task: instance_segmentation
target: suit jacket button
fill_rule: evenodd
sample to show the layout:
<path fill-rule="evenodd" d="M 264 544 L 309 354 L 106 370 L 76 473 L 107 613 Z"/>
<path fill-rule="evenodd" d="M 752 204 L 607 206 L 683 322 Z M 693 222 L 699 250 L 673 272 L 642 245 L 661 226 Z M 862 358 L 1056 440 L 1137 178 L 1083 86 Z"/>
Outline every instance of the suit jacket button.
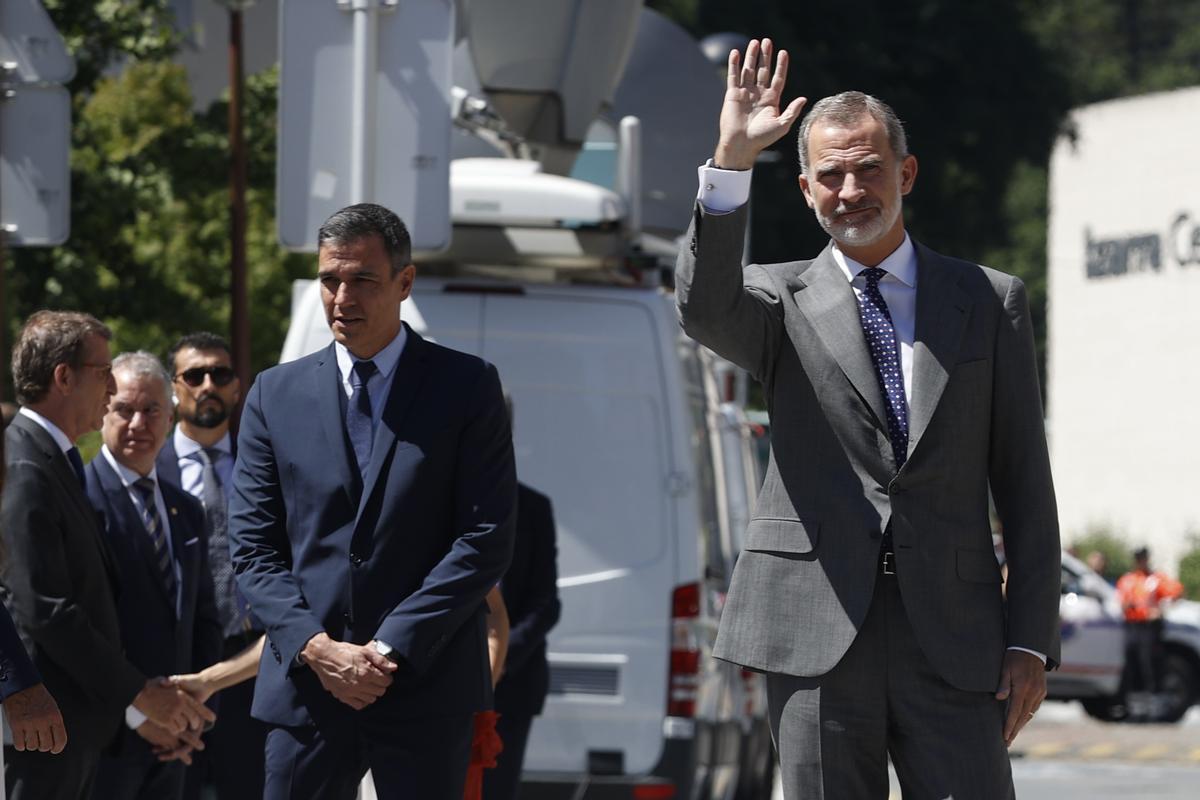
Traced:
<path fill-rule="evenodd" d="M 362 556 L 358 554 L 351 554 L 350 558 L 352 565 L 357 566 L 361 566 L 364 560 Z"/>

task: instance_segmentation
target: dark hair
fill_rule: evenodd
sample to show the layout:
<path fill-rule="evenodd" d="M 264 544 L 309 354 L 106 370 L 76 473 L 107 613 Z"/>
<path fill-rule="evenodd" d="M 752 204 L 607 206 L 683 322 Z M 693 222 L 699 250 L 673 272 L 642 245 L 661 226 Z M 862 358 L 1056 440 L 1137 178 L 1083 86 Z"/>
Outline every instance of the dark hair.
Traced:
<path fill-rule="evenodd" d="M 200 351 L 223 350 L 229 355 L 232 361 L 233 355 L 230 345 L 226 339 L 215 333 L 203 331 L 186 334 L 174 343 L 168 351 L 166 361 L 167 370 L 173 377 L 176 369 L 176 356 L 182 349 L 194 349 Z"/>
<path fill-rule="evenodd" d="M 66 364 L 75 371 L 82 366 L 85 342 L 90 335 L 97 335 L 106 340 L 112 340 L 111 330 L 93 316 L 85 313 L 42 310 L 31 315 L 24 324 L 13 349 L 11 365 L 16 399 L 22 405 L 36 404 L 46 397 L 52 383 L 55 369 L 60 364 Z"/>
<path fill-rule="evenodd" d="M 839 126 L 853 125 L 865 116 L 872 117 L 885 128 L 890 146 L 896 159 L 901 161 L 908 155 L 907 138 L 901 121 L 889 105 L 873 96 L 856 91 L 849 91 L 821 99 L 816 103 L 802 121 L 798 136 L 798 153 L 801 172 L 807 175 L 809 167 L 808 141 L 811 128 L 817 121 L 828 120 Z"/>
<path fill-rule="evenodd" d="M 318 231 L 317 240 L 318 250 L 328 243 L 347 245 L 375 235 L 380 237 L 391 263 L 393 276 L 411 262 L 411 239 L 405 224 L 395 213 L 384 207 L 373 203 L 361 203 L 343 208 L 328 218 Z"/>

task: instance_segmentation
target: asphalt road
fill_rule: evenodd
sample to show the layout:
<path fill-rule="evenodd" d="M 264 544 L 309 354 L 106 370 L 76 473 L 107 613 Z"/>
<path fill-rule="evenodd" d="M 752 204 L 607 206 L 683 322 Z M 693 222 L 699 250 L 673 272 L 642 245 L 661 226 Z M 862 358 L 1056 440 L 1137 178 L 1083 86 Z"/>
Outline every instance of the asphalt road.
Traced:
<path fill-rule="evenodd" d="M 1151 800 L 1200 797 L 1200 707 L 1194 708 L 1181 723 L 1174 725 L 1115 724 L 1097 722 L 1086 716 L 1077 703 L 1045 703 L 1035 720 L 1021 734 L 1011 751 L 1015 787 L 1019 800 L 1092 800 L 1096 798 L 1124 798 L 1128 800 Z M 902 798 L 893 774 L 890 800 Z M 777 782 L 772 800 L 784 800 Z"/>

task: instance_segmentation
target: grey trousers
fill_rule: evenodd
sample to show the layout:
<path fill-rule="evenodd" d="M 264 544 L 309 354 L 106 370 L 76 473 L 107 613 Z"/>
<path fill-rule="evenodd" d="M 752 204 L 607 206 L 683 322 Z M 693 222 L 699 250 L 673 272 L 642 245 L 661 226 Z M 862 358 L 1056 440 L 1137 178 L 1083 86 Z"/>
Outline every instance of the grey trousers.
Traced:
<path fill-rule="evenodd" d="M 879 576 L 873 599 L 861 630 L 845 656 L 831 671 L 815 679 L 770 673 L 767 678 L 770 724 L 779 759 L 784 795 L 787 800 L 884 800 L 889 794 L 887 758 L 890 754 L 905 800 L 1011 800 L 1015 797 L 1008 754 L 1002 734 L 1005 707 L 989 692 L 966 692 L 949 685 L 935 672 L 923 654 L 909 624 L 895 576 Z"/>

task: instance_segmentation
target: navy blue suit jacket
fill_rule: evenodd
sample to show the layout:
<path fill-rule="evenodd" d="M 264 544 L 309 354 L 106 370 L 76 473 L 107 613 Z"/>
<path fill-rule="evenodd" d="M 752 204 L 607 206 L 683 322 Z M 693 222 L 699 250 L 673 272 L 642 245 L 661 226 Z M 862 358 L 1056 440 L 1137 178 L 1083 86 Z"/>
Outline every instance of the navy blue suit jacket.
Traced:
<path fill-rule="evenodd" d="M 496 688 L 495 707 L 502 714 L 532 716 L 541 713 L 549 686 L 549 671 L 546 655 L 546 636 L 560 618 L 561 605 L 557 590 L 556 533 L 552 507 L 549 498 L 523 484 L 519 484 L 518 511 L 513 559 L 500 585 L 510 621 L 510 635 L 503 676 Z"/>
<path fill-rule="evenodd" d="M 332 639 L 364 644 L 376 638 L 395 647 L 401 666 L 386 694 L 361 713 L 409 718 L 468 713 L 488 707 L 492 698 L 485 629 L 486 594 L 501 578 L 511 559 L 516 500 L 516 481 L 509 424 L 496 370 L 481 359 L 427 342 L 410 329 L 374 441 L 370 469 L 360 479 L 344 426 L 345 396 L 333 347 L 261 373 L 249 392 L 241 422 L 229 527 L 233 561 L 239 585 L 269 635 L 255 690 L 253 715 L 273 725 L 349 722 L 356 712 L 330 695 L 297 656 L 312 635 L 325 631 Z"/>
<path fill-rule="evenodd" d="M 149 677 L 197 671 L 221 659 L 222 634 L 214 599 L 212 577 L 208 567 L 207 542 L 203 508 L 199 502 L 165 480 L 158 481 L 168 519 L 174 557 L 180 568 L 182 594 L 178 618 L 175 611 L 175 599 L 169 596 L 157 571 L 154 549 L 138 511 L 118 475 L 101 453 L 86 466 L 89 499 L 97 513 L 102 533 L 116 564 L 120 589 L 117 606 L 122 642 L 127 658 Z"/>

